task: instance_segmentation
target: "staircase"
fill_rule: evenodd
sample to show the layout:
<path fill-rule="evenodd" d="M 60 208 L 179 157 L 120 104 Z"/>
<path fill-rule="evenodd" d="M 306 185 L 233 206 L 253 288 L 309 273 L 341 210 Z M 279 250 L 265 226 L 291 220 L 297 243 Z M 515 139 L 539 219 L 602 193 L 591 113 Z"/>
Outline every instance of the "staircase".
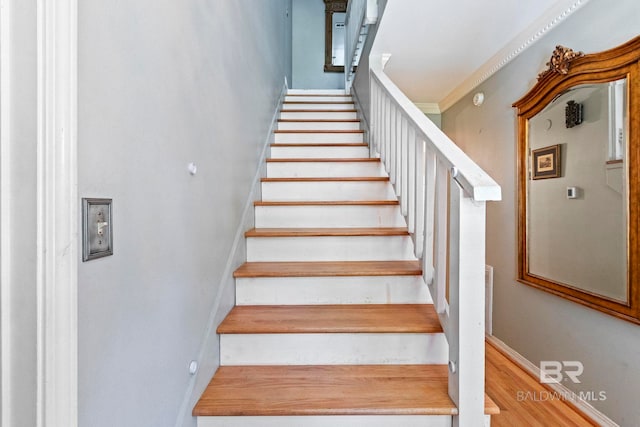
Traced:
<path fill-rule="evenodd" d="M 340 91 L 289 91 L 283 106 L 262 183 L 262 199 L 255 202 L 255 228 L 246 232 L 247 262 L 236 270 L 236 305 L 219 326 L 221 365 L 193 411 L 199 427 L 228 426 L 450 426 L 457 409 L 448 395 L 448 345 L 422 274 L 421 262 L 415 258 L 413 244 L 393 188 L 380 160 L 370 157 L 351 98 Z M 493 414 L 498 409 L 488 400 L 484 412 Z"/>

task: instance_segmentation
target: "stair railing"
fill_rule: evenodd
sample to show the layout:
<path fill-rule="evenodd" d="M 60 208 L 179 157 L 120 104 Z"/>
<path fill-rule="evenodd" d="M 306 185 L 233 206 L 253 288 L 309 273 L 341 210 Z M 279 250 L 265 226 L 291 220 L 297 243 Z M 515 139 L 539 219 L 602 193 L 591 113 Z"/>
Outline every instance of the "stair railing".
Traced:
<path fill-rule="evenodd" d="M 407 98 L 379 67 L 372 66 L 370 73 L 371 96 L 370 135 L 372 155 L 381 158 L 393 184 L 415 246 L 415 256 L 422 260 L 424 280 L 428 285 L 449 345 L 449 370 L 448 393 L 458 409 L 453 424 L 463 426 L 483 426 L 484 418 L 485 256 L 485 201 L 501 199 L 501 188 Z"/>
<path fill-rule="evenodd" d="M 377 0 L 349 0 L 345 18 L 345 47 L 344 51 L 345 55 L 345 89 L 349 89 L 359 61 L 361 52 L 368 32 L 368 26 L 377 22 L 378 14 L 378 9 Z"/>

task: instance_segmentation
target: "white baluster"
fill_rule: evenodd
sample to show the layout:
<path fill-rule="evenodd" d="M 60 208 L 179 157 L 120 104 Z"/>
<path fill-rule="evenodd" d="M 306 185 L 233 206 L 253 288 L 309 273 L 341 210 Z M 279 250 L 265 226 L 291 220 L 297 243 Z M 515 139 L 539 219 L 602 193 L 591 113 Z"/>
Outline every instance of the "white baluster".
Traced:
<path fill-rule="evenodd" d="M 408 214 L 407 210 L 408 206 L 407 191 L 408 168 L 407 167 L 407 128 L 406 127 L 398 129 L 398 136 L 400 145 L 399 150 L 398 163 L 401 171 L 400 180 L 399 195 L 402 215 L 406 218 Z M 402 121 L 402 117 L 400 115 L 400 121 Z"/>
<path fill-rule="evenodd" d="M 389 101 L 385 93 L 381 91 L 381 95 L 382 119 L 382 152 L 380 153 L 382 161 L 383 161 L 386 169 L 389 170 Z"/>
<path fill-rule="evenodd" d="M 446 310 L 447 258 L 448 220 L 447 216 L 448 212 L 448 188 L 449 170 L 443 163 L 438 161 L 436 165 L 435 212 L 435 261 L 434 265 L 435 269 L 434 286 L 436 295 L 433 295 L 435 308 L 437 312 L 443 314 Z"/>
<path fill-rule="evenodd" d="M 401 158 L 402 160 L 402 139 L 397 132 L 394 139 L 393 154 L 394 155 L 393 162 L 395 174 L 395 184 L 396 196 L 400 197 L 400 191 L 402 188 L 402 176 L 403 172 Z"/>
<path fill-rule="evenodd" d="M 370 100 L 372 110 L 371 115 L 372 118 L 370 122 L 371 131 L 370 152 L 370 157 L 376 157 L 380 155 L 380 144 L 379 140 L 378 131 L 380 120 L 378 108 L 378 91 L 379 89 L 374 79 L 372 77 L 370 86 L 371 88 L 371 102 Z"/>
<path fill-rule="evenodd" d="M 436 173 L 436 157 L 434 151 L 425 145 L 425 164 L 424 168 L 425 172 L 425 193 L 424 208 L 425 212 L 424 225 L 425 234 L 423 252 L 423 275 L 425 282 L 433 288 L 434 280 L 434 267 L 435 205 Z M 434 293 L 434 289 L 432 289 L 432 294 Z"/>
<path fill-rule="evenodd" d="M 423 254 L 423 247 L 425 227 L 425 144 L 423 140 L 414 135 L 414 154 L 415 174 L 414 197 L 415 212 L 414 215 L 414 240 L 415 256 L 420 259 Z"/>
<path fill-rule="evenodd" d="M 398 179 L 398 169 L 396 164 L 396 160 L 398 157 L 396 150 L 398 146 L 398 140 L 396 137 L 395 128 L 391 135 L 390 140 L 389 153 L 391 157 L 390 162 L 390 167 L 389 171 L 392 176 L 391 180 L 391 184 L 395 187 Z"/>
<path fill-rule="evenodd" d="M 416 164 L 415 160 L 416 152 L 416 146 L 415 129 L 412 125 L 408 130 L 406 136 L 407 150 L 407 183 L 406 187 L 407 209 L 407 222 L 410 233 L 415 233 L 415 216 L 416 200 L 415 196 L 416 180 Z"/>

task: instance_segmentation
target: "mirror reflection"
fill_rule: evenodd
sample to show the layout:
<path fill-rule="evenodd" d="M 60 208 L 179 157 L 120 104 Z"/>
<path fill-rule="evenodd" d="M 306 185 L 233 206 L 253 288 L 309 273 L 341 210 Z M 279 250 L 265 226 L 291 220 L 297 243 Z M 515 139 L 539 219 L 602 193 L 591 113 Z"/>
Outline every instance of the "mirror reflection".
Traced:
<path fill-rule="evenodd" d="M 579 85 L 560 94 L 541 111 L 529 120 L 529 179 L 527 183 L 527 250 L 529 273 L 552 281 L 625 303 L 628 299 L 627 276 L 627 192 L 626 143 L 628 135 L 627 81 L 622 79 L 612 82 Z"/>
<path fill-rule="evenodd" d="M 517 267 L 518 281 L 522 283 L 631 322 L 640 324 L 640 137 L 640 35 L 610 50 L 589 54 L 558 45 L 532 88 L 513 105 L 517 110 L 518 240 Z"/>
<path fill-rule="evenodd" d="M 345 28 L 346 12 L 332 13 L 332 66 L 344 66 L 345 52 Z"/>
<path fill-rule="evenodd" d="M 347 0 L 324 0 L 325 6 L 325 49 L 324 72 L 344 72 L 344 61 L 345 39 L 346 31 L 345 27 L 347 4 Z"/>

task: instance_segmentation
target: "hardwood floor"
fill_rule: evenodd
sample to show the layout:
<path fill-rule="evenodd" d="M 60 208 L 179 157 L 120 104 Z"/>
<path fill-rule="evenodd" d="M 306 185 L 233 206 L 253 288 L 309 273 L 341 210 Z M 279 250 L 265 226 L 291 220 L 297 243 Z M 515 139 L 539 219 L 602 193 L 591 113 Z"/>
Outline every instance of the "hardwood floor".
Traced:
<path fill-rule="evenodd" d="M 547 389 L 535 378 L 523 370 L 488 342 L 486 348 L 486 394 L 500 407 L 500 413 L 492 416 L 491 423 L 492 427 L 505 427 L 524 426 L 541 427 L 558 426 L 590 426 L 595 425 L 561 400 L 549 398 L 551 392 Z"/>

